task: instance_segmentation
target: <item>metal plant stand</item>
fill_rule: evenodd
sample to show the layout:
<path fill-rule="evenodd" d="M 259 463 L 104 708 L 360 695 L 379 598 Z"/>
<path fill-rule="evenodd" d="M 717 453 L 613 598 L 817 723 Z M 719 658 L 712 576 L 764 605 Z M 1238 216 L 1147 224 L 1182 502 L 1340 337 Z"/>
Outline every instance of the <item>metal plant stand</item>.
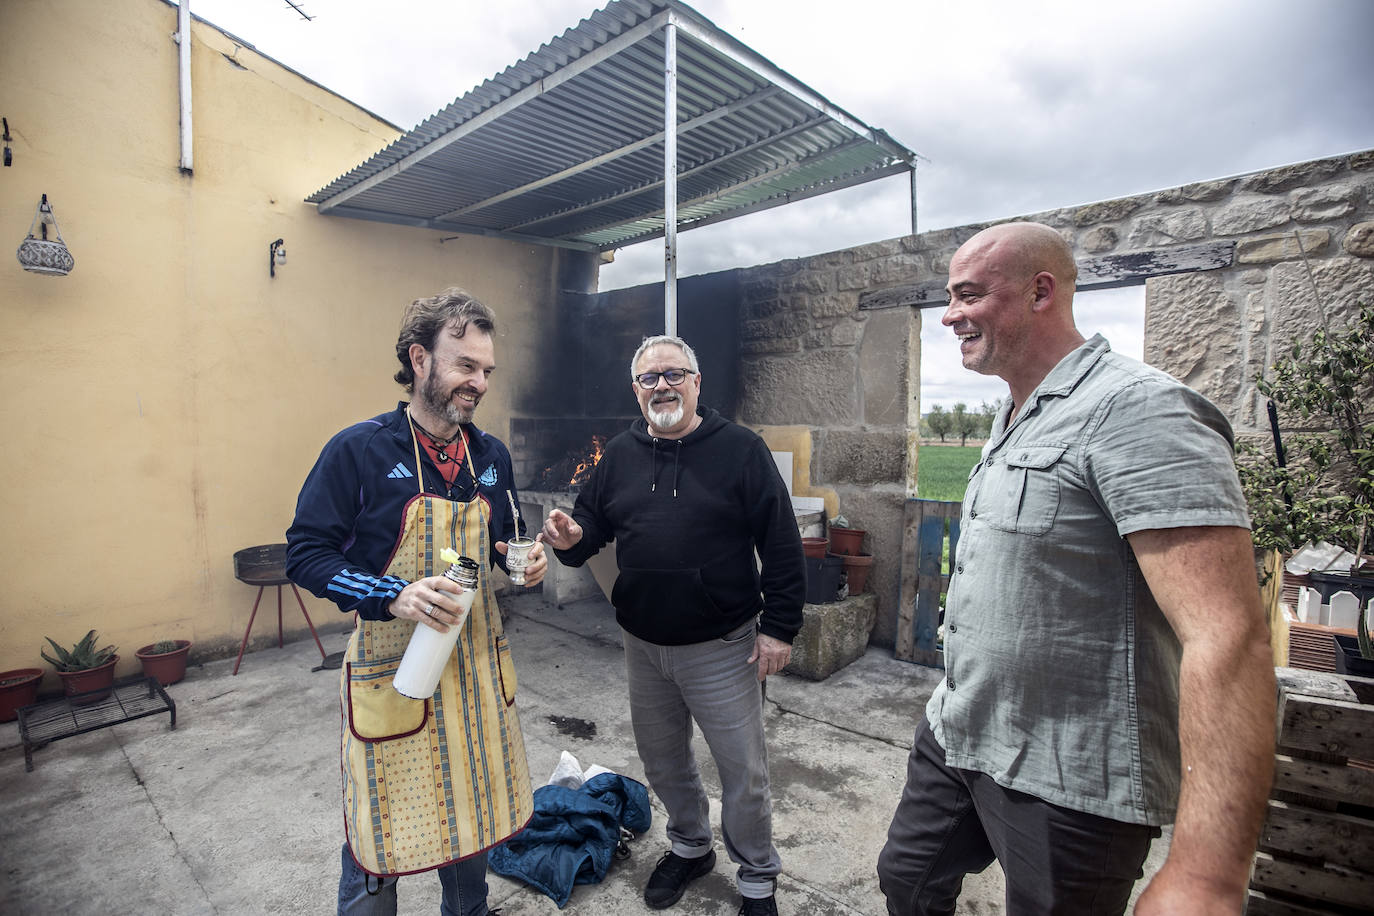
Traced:
<path fill-rule="evenodd" d="M 175 704 L 155 678 L 140 675 L 117 682 L 106 697 L 83 703 L 81 699 L 100 693 L 82 694 L 40 702 L 20 708 L 18 718 L 27 772 L 33 771 L 33 751 L 55 741 L 125 722 L 165 712 L 170 714 L 169 728 L 175 729 L 176 723 Z"/>

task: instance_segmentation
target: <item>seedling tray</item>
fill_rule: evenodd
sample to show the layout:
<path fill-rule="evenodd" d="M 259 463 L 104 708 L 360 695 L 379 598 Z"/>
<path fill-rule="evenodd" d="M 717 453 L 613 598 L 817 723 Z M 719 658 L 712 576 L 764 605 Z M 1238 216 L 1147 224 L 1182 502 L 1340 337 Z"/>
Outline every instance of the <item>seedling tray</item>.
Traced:
<path fill-rule="evenodd" d="M 52 742 L 133 720 L 166 712 L 170 715 L 169 728 L 176 728 L 175 704 L 155 678 L 138 676 L 117 682 L 106 697 L 90 700 L 99 691 L 40 702 L 20 708 L 18 718 L 27 771 L 33 771 L 33 751 Z"/>

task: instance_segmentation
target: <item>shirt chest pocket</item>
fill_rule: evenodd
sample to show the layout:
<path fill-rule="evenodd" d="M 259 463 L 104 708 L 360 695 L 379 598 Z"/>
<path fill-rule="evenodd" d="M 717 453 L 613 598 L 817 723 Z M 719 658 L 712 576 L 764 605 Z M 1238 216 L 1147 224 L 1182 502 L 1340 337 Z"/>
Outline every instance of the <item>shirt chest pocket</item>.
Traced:
<path fill-rule="evenodd" d="M 977 491 L 976 518 L 1000 530 L 1035 536 L 1047 533 L 1053 526 L 1059 507 L 1061 462 L 1067 450 L 1066 445 L 1043 445 L 1039 446 L 1015 446 L 987 462 L 984 469 L 985 479 Z"/>

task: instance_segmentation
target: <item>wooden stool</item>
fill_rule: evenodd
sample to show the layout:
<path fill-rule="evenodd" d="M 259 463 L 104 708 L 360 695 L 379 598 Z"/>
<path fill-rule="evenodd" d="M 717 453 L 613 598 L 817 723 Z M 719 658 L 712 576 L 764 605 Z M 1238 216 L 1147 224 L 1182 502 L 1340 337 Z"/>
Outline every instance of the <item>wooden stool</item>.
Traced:
<path fill-rule="evenodd" d="M 264 589 L 269 586 L 277 586 L 279 648 L 284 646 L 281 587 L 289 584 L 296 596 L 301 609 L 323 659 L 326 654 L 296 586 L 285 575 L 286 543 L 246 548 L 233 553 L 235 577 L 244 583 L 258 586 L 258 593 L 232 674 L 237 674 L 249 638 Z"/>

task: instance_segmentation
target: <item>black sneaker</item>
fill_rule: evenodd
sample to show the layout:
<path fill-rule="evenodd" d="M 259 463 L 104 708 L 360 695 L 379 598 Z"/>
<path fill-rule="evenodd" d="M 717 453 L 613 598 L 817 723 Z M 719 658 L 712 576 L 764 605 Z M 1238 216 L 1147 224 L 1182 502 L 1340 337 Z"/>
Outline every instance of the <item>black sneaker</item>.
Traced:
<path fill-rule="evenodd" d="M 714 850 L 699 858 L 689 859 L 677 855 L 670 850 L 660 858 L 644 890 L 644 902 L 652 909 L 663 909 L 671 906 L 682 897 L 689 882 L 709 873 L 713 869 L 716 859 Z"/>
<path fill-rule="evenodd" d="M 738 916 L 779 916 L 774 895 L 764 898 L 744 898 Z"/>

